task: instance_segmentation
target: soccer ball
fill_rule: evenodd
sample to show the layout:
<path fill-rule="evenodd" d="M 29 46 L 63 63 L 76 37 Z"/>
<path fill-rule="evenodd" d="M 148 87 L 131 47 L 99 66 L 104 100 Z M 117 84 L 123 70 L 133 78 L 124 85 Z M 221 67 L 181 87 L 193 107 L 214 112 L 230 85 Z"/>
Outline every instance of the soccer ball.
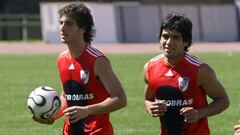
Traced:
<path fill-rule="evenodd" d="M 57 114 L 61 107 L 61 101 L 58 94 L 56 90 L 48 86 L 40 86 L 33 90 L 30 94 L 27 101 L 28 110 L 38 119 L 43 120 L 49 120 L 53 118 Z"/>

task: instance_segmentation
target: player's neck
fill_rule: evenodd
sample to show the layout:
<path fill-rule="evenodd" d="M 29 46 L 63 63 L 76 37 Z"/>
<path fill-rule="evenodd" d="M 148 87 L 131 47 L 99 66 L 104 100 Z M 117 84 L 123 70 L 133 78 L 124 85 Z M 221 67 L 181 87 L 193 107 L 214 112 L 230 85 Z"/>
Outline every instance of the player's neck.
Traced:
<path fill-rule="evenodd" d="M 186 55 L 184 54 L 178 57 L 172 58 L 164 57 L 164 63 L 172 67 L 173 67 L 178 63 L 182 60 L 181 59 Z"/>
<path fill-rule="evenodd" d="M 87 44 L 86 42 L 80 42 L 76 43 L 68 44 L 68 47 L 71 58 L 76 58 L 80 56 L 84 50 L 86 48 Z"/>

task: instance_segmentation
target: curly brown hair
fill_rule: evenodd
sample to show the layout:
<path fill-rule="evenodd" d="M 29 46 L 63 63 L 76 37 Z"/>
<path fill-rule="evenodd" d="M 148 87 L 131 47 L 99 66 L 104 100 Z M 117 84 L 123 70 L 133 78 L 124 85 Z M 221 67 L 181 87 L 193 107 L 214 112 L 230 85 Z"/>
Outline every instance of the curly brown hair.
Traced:
<path fill-rule="evenodd" d="M 68 5 L 65 6 L 58 11 L 60 17 L 62 17 L 64 15 L 68 16 L 74 19 L 76 19 L 77 24 L 79 28 L 85 27 L 83 28 L 86 30 L 84 34 L 84 38 L 85 42 L 89 42 L 90 43 L 95 35 L 94 23 L 93 18 L 91 14 L 91 13 L 90 9 L 83 4 L 78 2 L 76 3 L 72 3 Z"/>

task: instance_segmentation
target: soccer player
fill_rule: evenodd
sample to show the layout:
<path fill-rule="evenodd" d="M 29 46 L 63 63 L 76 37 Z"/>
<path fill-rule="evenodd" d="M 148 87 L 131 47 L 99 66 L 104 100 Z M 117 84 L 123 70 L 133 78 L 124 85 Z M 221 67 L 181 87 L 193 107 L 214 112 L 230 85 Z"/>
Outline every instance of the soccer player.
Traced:
<path fill-rule="evenodd" d="M 117 110 L 126 106 L 127 102 L 125 93 L 118 79 L 112 69 L 109 59 L 101 52 L 93 46 L 91 44 L 95 32 L 93 18 L 89 9 L 83 3 L 73 3 L 62 8 L 58 11 L 60 18 L 59 23 L 61 42 L 67 45 L 68 49 L 60 54 L 57 59 L 59 73 L 63 89 L 61 98 L 62 102 L 62 106 L 60 111 L 55 118 L 55 120 L 65 115 L 66 117 L 63 129 L 63 135 L 113 135 L 113 128 L 109 119 L 109 113 Z M 37 121 L 47 124 L 52 124 L 54 120 L 46 121 L 40 121 L 33 117 Z"/>
<path fill-rule="evenodd" d="M 218 114 L 225 110 L 229 105 L 229 101 L 228 96 L 223 86 L 216 77 L 214 70 L 207 64 L 203 62 L 191 54 L 187 53 L 192 42 L 192 21 L 184 15 L 175 13 L 171 13 L 164 19 L 159 32 L 159 39 L 160 47 L 163 53 L 153 58 L 146 63 L 144 67 L 144 78 L 146 85 L 144 90 L 145 98 L 144 103 L 146 111 L 153 117 L 160 117 L 161 127 L 161 135 L 208 135 L 210 134 L 207 117 Z M 206 96 L 210 97 L 213 101 L 208 104 Z"/>

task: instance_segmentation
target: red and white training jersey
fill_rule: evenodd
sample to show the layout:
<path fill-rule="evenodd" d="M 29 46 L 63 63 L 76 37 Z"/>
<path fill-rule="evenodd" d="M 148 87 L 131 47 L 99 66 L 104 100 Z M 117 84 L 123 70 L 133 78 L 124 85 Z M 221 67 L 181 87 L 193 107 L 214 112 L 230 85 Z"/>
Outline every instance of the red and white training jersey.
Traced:
<path fill-rule="evenodd" d="M 64 52 L 59 55 L 57 60 L 59 72 L 64 94 L 67 102 L 67 107 L 74 106 L 85 106 L 98 103 L 103 101 L 110 96 L 102 83 L 99 79 L 94 73 L 94 65 L 96 60 L 101 57 L 105 57 L 101 52 L 92 46 L 88 45 L 80 56 L 76 58 L 71 58 L 68 50 Z M 106 114 L 98 115 L 92 115 L 85 118 L 75 123 L 70 123 L 69 119 L 65 119 L 63 131 L 63 135 L 113 135 L 113 129 L 111 124 L 109 120 L 109 113 Z"/>
<path fill-rule="evenodd" d="M 204 63 L 197 58 L 191 55 L 187 54 L 173 67 L 169 65 L 164 62 L 163 54 L 162 54 L 148 61 L 147 74 L 148 72 L 148 83 L 156 100 L 165 100 L 167 105 L 167 111 L 164 115 L 160 117 L 161 125 L 161 135 L 210 135 L 207 118 L 203 118 L 194 123 L 188 123 L 184 122 L 184 119 L 182 115 L 180 115 L 180 109 L 187 106 L 197 109 L 207 106 L 206 94 L 201 87 L 197 86 L 197 78 L 199 69 Z"/>

